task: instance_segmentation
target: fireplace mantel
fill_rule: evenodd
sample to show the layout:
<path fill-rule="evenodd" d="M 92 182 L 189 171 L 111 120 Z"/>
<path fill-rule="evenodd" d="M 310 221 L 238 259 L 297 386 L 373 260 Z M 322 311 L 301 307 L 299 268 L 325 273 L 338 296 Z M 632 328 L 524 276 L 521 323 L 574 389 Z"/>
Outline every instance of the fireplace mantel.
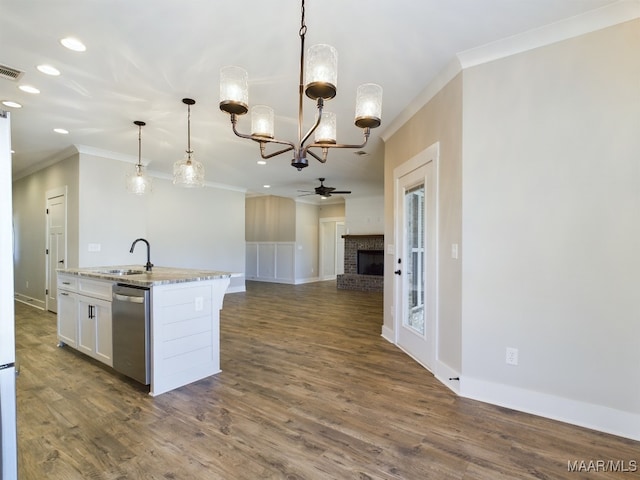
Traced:
<path fill-rule="evenodd" d="M 362 238 L 384 238 L 384 234 L 359 234 L 355 235 L 347 234 L 346 235 L 342 235 L 342 238 L 348 239 L 349 238 L 353 239 Z"/>

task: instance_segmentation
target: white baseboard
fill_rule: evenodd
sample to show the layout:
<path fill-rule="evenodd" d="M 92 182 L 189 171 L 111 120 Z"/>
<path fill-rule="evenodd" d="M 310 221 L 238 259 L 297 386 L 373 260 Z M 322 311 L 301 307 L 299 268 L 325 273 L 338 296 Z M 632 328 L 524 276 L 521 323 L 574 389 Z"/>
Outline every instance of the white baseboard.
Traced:
<path fill-rule="evenodd" d="M 246 291 L 246 288 L 244 284 L 242 285 L 238 285 L 233 287 L 229 287 L 226 291 L 226 293 L 241 293 Z"/>
<path fill-rule="evenodd" d="M 456 394 L 460 395 L 460 373 L 441 361 L 436 360 L 434 371 L 434 376 L 442 383 L 450 389 Z"/>
<path fill-rule="evenodd" d="M 19 302 L 24 304 L 29 305 L 40 310 L 45 310 L 46 305 L 44 301 L 33 298 L 19 293 L 15 293 L 14 296 L 15 300 Z"/>
<path fill-rule="evenodd" d="M 296 279 L 295 282 L 296 285 L 300 284 L 313 283 L 321 281 L 324 281 L 319 278 L 320 277 L 307 277 L 309 278 Z"/>
<path fill-rule="evenodd" d="M 460 395 L 464 397 L 544 417 L 563 422 L 635 440 L 640 442 L 640 414 L 633 413 L 538 392 L 462 376 L 460 383 Z"/>
<path fill-rule="evenodd" d="M 391 343 L 395 343 L 394 338 L 394 331 L 390 328 L 387 327 L 383 325 L 382 329 L 381 336 Z"/>
<path fill-rule="evenodd" d="M 462 376 L 458 372 L 442 362 L 436 361 L 434 372 L 435 378 L 460 396 L 511 409 L 627 438 L 640 442 L 640 414 L 618 410 L 612 408 L 578 401 L 534 391 Z M 395 344 L 393 330 L 383 325 L 381 336 L 391 343 Z"/>

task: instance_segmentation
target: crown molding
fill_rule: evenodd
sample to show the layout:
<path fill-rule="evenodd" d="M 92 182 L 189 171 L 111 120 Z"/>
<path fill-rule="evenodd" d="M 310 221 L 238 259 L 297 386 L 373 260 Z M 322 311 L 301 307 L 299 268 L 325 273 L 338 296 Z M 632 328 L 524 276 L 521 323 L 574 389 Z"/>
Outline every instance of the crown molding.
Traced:
<path fill-rule="evenodd" d="M 541 27 L 458 53 L 457 57 L 463 70 L 478 65 L 576 37 L 635 19 L 640 17 L 640 0 L 619 0 L 612 4 Z"/>
<path fill-rule="evenodd" d="M 458 74 L 465 69 L 499 59 L 606 28 L 618 24 L 640 18 L 640 0 L 619 0 L 614 3 L 576 16 L 494 42 L 458 53 L 454 59 L 448 63 L 407 107 L 397 116 L 393 120 L 380 136 L 385 142 L 394 134 L 423 107 L 448 83 Z"/>
<path fill-rule="evenodd" d="M 413 100 L 399 115 L 394 118 L 387 128 L 379 135 L 385 143 L 394 134 L 412 117 L 423 107 L 457 75 L 462 71 L 461 65 L 458 59 L 454 57 L 433 79 Z"/>

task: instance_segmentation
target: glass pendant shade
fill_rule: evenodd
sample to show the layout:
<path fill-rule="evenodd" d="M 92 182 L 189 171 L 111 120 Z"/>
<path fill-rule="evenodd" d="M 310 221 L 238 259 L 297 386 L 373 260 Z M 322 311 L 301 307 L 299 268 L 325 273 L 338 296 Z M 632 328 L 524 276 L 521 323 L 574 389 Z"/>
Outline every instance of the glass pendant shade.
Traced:
<path fill-rule="evenodd" d="M 184 159 L 174 163 L 173 172 L 173 184 L 176 185 L 188 188 L 200 187 L 204 186 L 204 168 L 202 164 L 194 159 L 191 155 L 187 154 Z"/>
<path fill-rule="evenodd" d="M 142 195 L 151 192 L 152 188 L 152 179 L 144 174 L 144 168 L 141 161 L 141 128 L 147 124 L 142 121 L 135 121 L 133 122 L 138 128 L 138 161 L 133 170 L 127 175 L 126 184 L 127 191 L 137 195 Z"/>
<path fill-rule="evenodd" d="M 204 186 L 204 168 L 202 164 L 194 159 L 190 141 L 190 107 L 195 104 L 195 99 L 186 98 L 181 101 L 187 105 L 188 111 L 187 132 L 187 148 L 185 158 L 174 163 L 173 172 L 173 184 L 178 186 L 191 188 Z"/>
<path fill-rule="evenodd" d="M 337 67 L 338 57 L 337 50 L 330 45 L 322 44 L 312 46 L 308 49 L 307 53 L 305 69 L 305 93 L 309 98 L 314 99 L 322 98 L 326 100 L 335 97 L 337 90 Z"/>
<path fill-rule="evenodd" d="M 271 139 L 274 138 L 274 111 L 271 107 L 264 105 L 257 105 L 251 108 L 251 134 L 255 136 L 263 137 Z"/>
<path fill-rule="evenodd" d="M 381 123 L 382 93 L 382 87 L 376 84 L 370 83 L 358 86 L 356 98 L 355 125 L 361 128 L 377 128 Z"/>
<path fill-rule="evenodd" d="M 234 66 L 226 66 L 221 68 L 220 73 L 220 109 L 228 113 L 233 113 L 241 115 L 247 113 L 248 109 L 248 75 L 246 71 L 240 67 Z"/>
<path fill-rule="evenodd" d="M 132 193 L 138 195 L 142 195 L 151 192 L 152 188 L 152 179 L 144 174 L 143 167 L 141 164 L 136 164 L 134 171 L 127 176 L 127 190 Z"/>
<path fill-rule="evenodd" d="M 329 112 L 323 112 L 322 115 L 321 121 L 314 133 L 314 137 L 315 143 L 330 144 L 336 144 L 336 139 L 337 121 L 335 113 Z"/>

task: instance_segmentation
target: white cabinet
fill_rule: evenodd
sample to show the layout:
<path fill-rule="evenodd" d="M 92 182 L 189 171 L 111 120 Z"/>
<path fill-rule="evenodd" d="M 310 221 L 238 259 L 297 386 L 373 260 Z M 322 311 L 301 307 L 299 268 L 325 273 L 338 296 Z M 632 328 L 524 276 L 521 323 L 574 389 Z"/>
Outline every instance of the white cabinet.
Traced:
<path fill-rule="evenodd" d="M 111 302 L 82 295 L 78 295 L 77 303 L 78 335 L 78 341 L 77 348 L 82 352 L 112 367 L 112 357 Z"/>
<path fill-rule="evenodd" d="M 58 275 L 58 310 L 57 314 L 58 330 L 58 338 L 60 346 L 67 345 L 76 349 L 112 367 L 112 333 L 111 294 L 112 282 L 86 279 L 68 275 Z"/>
<path fill-rule="evenodd" d="M 61 344 L 65 344 L 75 348 L 77 347 L 77 294 L 72 291 L 58 289 L 58 310 L 57 314 L 58 320 L 58 339 Z"/>

